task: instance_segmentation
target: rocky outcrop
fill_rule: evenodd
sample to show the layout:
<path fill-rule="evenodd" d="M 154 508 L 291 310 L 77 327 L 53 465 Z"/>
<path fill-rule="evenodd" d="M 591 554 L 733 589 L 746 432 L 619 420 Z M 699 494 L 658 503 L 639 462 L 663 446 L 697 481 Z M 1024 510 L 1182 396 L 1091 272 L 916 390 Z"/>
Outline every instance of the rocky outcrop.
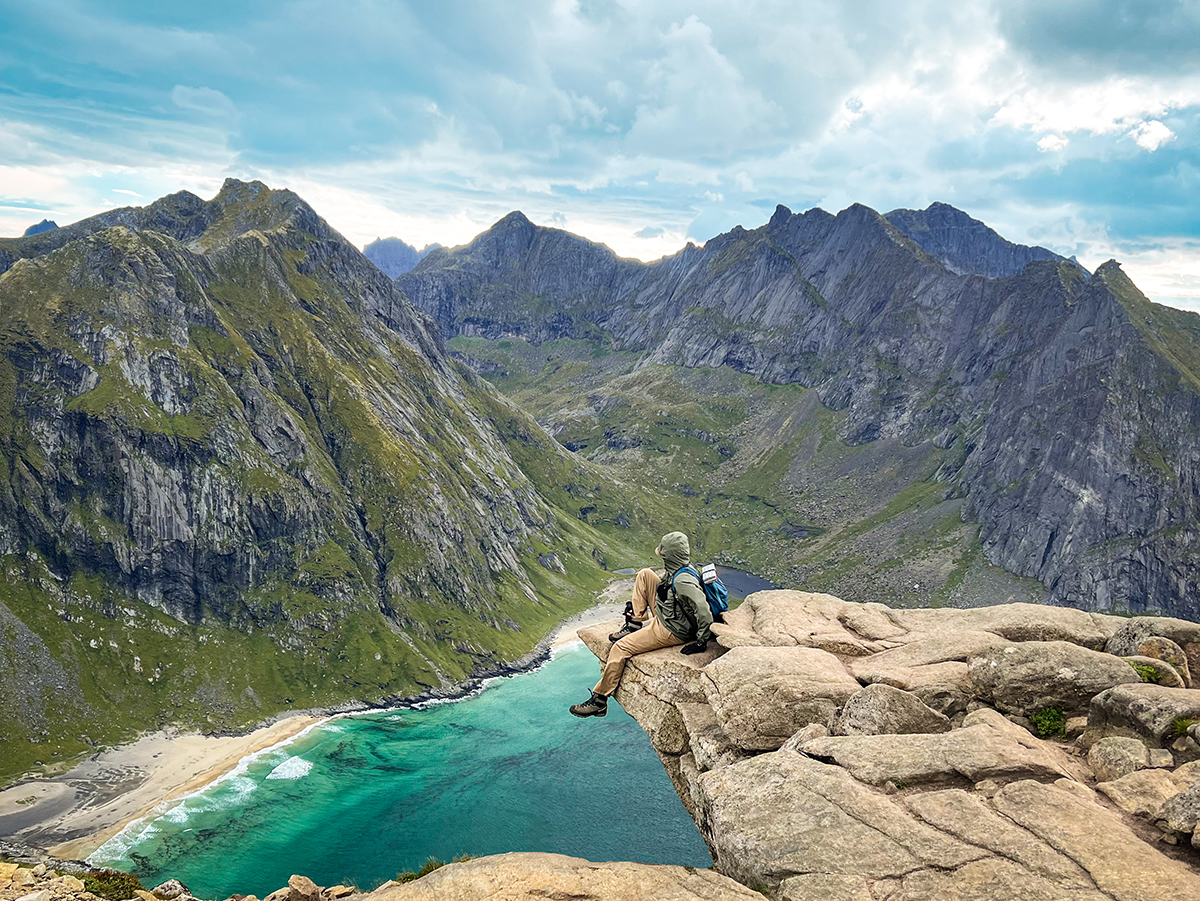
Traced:
<path fill-rule="evenodd" d="M 594 899 L 608 901 L 762 901 L 760 894 L 719 873 L 687 867 L 617 862 L 596 863 L 563 855 L 544 853 L 508 853 L 448 864 L 411 883 L 385 886 L 366 896 L 375 901 L 498 901 L 545 901 L 549 899 Z"/>
<path fill-rule="evenodd" d="M 1044 260 L 1064 261 L 1063 257 L 1043 247 L 1018 245 L 1008 241 L 986 225 L 948 204 L 935 202 L 924 210 L 896 209 L 884 215 L 886 219 L 952 272 L 960 274 L 974 274 L 997 278 L 1019 274 L 1031 262 Z"/>
<path fill-rule="evenodd" d="M 605 247 L 511 214 L 467 245 L 431 254 L 398 282 L 416 305 L 433 316 L 447 336 L 595 339 L 598 346 L 639 354 L 641 363 L 730 368 L 766 381 L 814 388 L 824 406 L 840 412 L 838 432 L 852 446 L 893 439 L 936 457 L 937 478 L 964 497 L 966 516 L 979 522 L 987 560 L 1045 585 L 1052 602 L 1094 610 L 1149 611 L 1200 617 L 1196 473 L 1200 460 L 1200 318 L 1150 303 L 1112 260 L 1092 273 L 1043 249 L 1013 246 L 968 216 L 945 205 L 884 215 L 856 204 L 834 216 L 817 208 L 798 215 L 781 206 L 760 229 L 738 228 L 651 264 L 619 259 Z M 820 473 L 809 450 L 795 454 L 782 492 L 801 494 L 806 474 Z M 613 448 L 624 446 L 625 436 L 617 426 L 603 438 Z"/>
<path fill-rule="evenodd" d="M 681 798 L 708 843 L 718 871 L 780 899 L 1079 899 L 1200 900 L 1200 835 L 1197 831 L 1200 765 L 1183 762 L 1200 751 L 1177 720 L 1192 707 L 1194 691 L 1141 682 L 1132 665 L 1100 649 L 1128 626 L 1123 620 L 1074 610 L 1013 605 L 975 610 L 897 610 L 793 590 L 755 593 L 714 627 L 720 647 L 695 660 L 670 649 L 632 657 L 615 697 L 646 729 Z M 611 623 L 579 631 L 597 656 L 606 656 Z M 1088 711 L 1087 731 L 1077 741 L 1065 738 L 1066 719 L 1076 710 Z M 1159 735 L 1169 711 L 1178 737 Z"/>

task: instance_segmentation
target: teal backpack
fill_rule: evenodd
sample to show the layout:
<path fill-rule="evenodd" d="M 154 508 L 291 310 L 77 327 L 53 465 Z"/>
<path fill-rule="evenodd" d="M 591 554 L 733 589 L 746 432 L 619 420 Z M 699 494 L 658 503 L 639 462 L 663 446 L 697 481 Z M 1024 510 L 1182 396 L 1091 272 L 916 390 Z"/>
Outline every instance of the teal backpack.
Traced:
<path fill-rule="evenodd" d="M 674 582 L 680 573 L 687 573 L 693 575 L 701 585 L 714 620 L 729 609 L 728 602 L 728 592 L 726 587 L 719 577 L 715 565 L 710 563 L 703 566 L 700 572 L 687 566 L 681 567 L 672 578 L 671 589 L 675 590 Z"/>

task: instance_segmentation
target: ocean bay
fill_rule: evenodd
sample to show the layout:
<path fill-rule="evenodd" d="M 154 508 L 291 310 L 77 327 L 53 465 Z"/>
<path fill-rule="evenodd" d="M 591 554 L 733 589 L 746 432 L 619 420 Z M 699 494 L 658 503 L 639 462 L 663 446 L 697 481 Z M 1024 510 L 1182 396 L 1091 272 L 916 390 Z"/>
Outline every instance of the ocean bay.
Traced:
<path fill-rule="evenodd" d="M 224 897 L 236 892 L 264 896 L 299 872 L 324 885 L 347 883 L 368 889 L 434 856 L 443 859 L 517 851 L 549 851 L 600 860 L 628 860 L 707 867 L 712 861 L 640 727 L 614 703 L 604 720 L 576 720 L 565 709 L 584 695 L 596 677 L 596 660 L 583 646 L 572 643 L 537 671 L 494 681 L 475 697 L 418 710 L 388 711 L 335 719 L 314 728 L 294 741 L 247 760 L 232 773 L 158 816 L 130 827 L 91 856 L 91 862 L 134 871 L 148 886 L 174 876 L 200 897 Z"/>

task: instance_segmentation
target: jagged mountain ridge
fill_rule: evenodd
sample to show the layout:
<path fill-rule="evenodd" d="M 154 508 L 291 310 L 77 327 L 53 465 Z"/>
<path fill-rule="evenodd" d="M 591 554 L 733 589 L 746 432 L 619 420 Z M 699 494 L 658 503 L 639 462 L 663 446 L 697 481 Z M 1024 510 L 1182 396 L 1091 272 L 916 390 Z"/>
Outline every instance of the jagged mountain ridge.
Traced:
<path fill-rule="evenodd" d="M 433 251 L 440 248 L 440 244 L 428 244 L 420 250 L 395 237 L 379 238 L 363 247 L 363 254 L 387 275 L 393 279 L 413 269 L 419 261 Z"/>
<path fill-rule="evenodd" d="M 1196 534 L 1199 405 L 1200 318 L 1148 302 L 1112 261 L 1090 276 L 1073 261 L 1032 259 L 1015 274 L 998 278 L 956 272 L 887 218 L 859 204 L 833 215 L 818 209 L 795 215 L 781 205 L 766 225 L 750 231 L 740 228 L 650 264 L 618 258 L 607 248 L 511 214 L 466 246 L 434 253 L 398 282 L 415 304 L 433 315 L 446 335 L 517 336 L 530 341 L 590 337 L 618 349 L 645 354 L 644 362 L 700 367 L 727 366 L 773 384 L 796 384 L 815 389 L 827 408 L 846 411 L 840 435 L 853 445 L 888 437 L 912 446 L 927 441 L 948 452 L 938 476 L 964 492 L 988 559 L 1011 572 L 1041 580 L 1054 602 L 1091 609 L 1157 610 L 1187 616 L 1200 614 Z M 993 244 L 987 266 L 1015 258 L 1003 245 Z"/>
<path fill-rule="evenodd" d="M 1043 247 L 1019 245 L 1009 242 L 985 224 L 948 204 L 934 203 L 924 210 L 897 209 L 885 214 L 885 218 L 954 273 L 1001 277 L 1019 274 L 1030 262 L 1041 260 L 1063 261 L 1063 257 Z"/>
<path fill-rule="evenodd" d="M 10 767 L 172 720 L 219 729 L 246 725 L 287 707 L 415 694 L 524 653 L 552 625 L 586 601 L 587 587 L 603 577 L 591 554 L 602 539 L 589 527 L 558 515 L 512 454 L 561 485 L 578 466 L 526 417 L 449 359 L 439 333 L 394 284 L 292 193 L 229 179 L 211 202 L 182 193 L 24 239 L 0 240 L 0 504 L 0 635 L 0 719 L 6 776 Z"/>

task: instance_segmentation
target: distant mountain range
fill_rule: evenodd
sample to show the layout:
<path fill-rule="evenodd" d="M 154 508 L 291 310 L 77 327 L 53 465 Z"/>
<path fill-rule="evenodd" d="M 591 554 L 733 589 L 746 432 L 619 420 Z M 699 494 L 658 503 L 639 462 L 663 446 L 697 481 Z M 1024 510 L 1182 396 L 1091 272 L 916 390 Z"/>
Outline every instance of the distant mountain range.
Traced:
<path fill-rule="evenodd" d="M 796 407 L 768 423 L 747 417 L 710 434 L 730 452 L 725 459 L 696 458 L 703 471 L 671 473 L 702 495 L 758 472 L 753 490 L 800 540 L 779 543 L 767 563 L 791 584 L 821 585 L 858 600 L 929 601 L 970 575 L 979 591 L 954 594 L 956 601 L 1003 600 L 1016 589 L 992 583 L 984 561 L 1040 583 L 1029 595 L 1091 610 L 1159 611 L 1200 619 L 1197 474 L 1200 458 L 1200 317 L 1149 302 L 1112 260 L 1092 274 L 1046 249 L 1016 246 L 959 210 L 938 203 L 925 210 L 881 214 L 857 204 L 835 215 L 816 209 L 797 215 L 780 205 L 767 224 L 752 230 L 739 228 L 650 264 L 619 258 L 605 247 L 511 213 L 466 246 L 435 251 L 397 282 L 414 304 L 430 314 L 458 351 L 523 403 L 566 444 L 599 460 L 625 444 L 629 466 L 652 469 L 682 444 L 647 440 L 635 424 L 611 412 L 633 402 L 632 379 L 656 366 L 733 369 L 763 384 L 811 389 L 820 404 Z M 682 431 L 719 419 L 710 399 L 689 388 L 697 379 L 680 375 L 670 392 L 692 392 L 674 408 Z M 979 536 L 940 552 L 938 530 L 961 538 L 954 516 Z M 625 354 L 629 365 L 618 371 L 602 354 Z M 941 511 L 937 529 L 919 512 Z M 595 352 L 569 351 L 572 342 L 590 344 Z M 746 445 L 760 456 L 738 459 Z"/>
<path fill-rule="evenodd" d="M 429 244 L 420 250 L 395 237 L 378 238 L 364 247 L 363 254 L 392 279 L 412 270 L 418 262 L 434 250 L 441 248 L 440 244 Z"/>

